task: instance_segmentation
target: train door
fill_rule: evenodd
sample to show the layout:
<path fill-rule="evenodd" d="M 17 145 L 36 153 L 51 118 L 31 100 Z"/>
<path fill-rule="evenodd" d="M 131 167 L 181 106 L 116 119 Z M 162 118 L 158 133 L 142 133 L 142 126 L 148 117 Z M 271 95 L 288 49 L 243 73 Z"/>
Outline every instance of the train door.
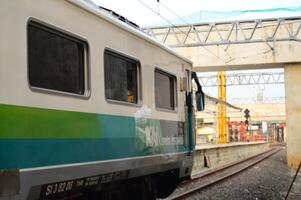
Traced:
<path fill-rule="evenodd" d="M 186 97 L 185 102 L 185 114 L 186 118 L 185 122 L 187 126 L 186 127 L 186 131 L 187 133 L 185 137 L 186 137 L 186 145 L 189 151 L 193 151 L 194 150 L 195 142 L 193 123 L 193 111 L 192 92 L 191 71 L 187 69 L 185 71 L 186 90 L 185 97 Z"/>
<path fill-rule="evenodd" d="M 194 103 L 197 111 L 201 111 L 204 110 L 205 106 L 204 97 L 205 96 L 203 92 L 196 73 L 189 70 L 185 71 L 187 79 L 187 80 L 186 103 L 186 119 L 188 138 L 188 149 L 189 151 L 193 151 L 195 147 L 196 140 L 195 129 L 195 112 Z M 195 84 L 196 84 L 197 88 L 196 92 L 194 92 L 192 84 L 193 84 L 192 80 L 194 80 Z"/>

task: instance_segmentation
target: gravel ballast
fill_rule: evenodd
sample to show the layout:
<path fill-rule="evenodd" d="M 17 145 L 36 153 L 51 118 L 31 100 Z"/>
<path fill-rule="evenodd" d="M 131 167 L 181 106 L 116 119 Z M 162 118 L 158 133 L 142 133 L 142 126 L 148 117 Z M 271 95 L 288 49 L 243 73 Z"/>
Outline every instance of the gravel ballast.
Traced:
<path fill-rule="evenodd" d="M 240 200 L 240 199 L 247 200 L 266 200 L 271 199 L 273 200 L 284 199 L 286 195 L 290 185 L 296 172 L 296 169 L 291 169 L 287 166 L 286 153 L 285 149 L 281 151 L 263 161 L 238 175 L 231 178 L 214 186 L 197 193 L 187 199 L 203 199 L 222 200 L 226 199 L 233 200 L 235 199 Z M 288 199 L 293 200 L 301 200 L 301 172 L 299 172 Z"/>

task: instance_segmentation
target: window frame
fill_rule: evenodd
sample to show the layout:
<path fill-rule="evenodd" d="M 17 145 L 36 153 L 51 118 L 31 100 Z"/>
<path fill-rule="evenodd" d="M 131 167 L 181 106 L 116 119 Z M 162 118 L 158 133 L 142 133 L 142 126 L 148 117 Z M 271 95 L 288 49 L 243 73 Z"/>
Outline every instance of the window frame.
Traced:
<path fill-rule="evenodd" d="M 103 52 L 103 72 L 104 90 L 104 94 L 105 100 L 107 103 L 123 105 L 127 106 L 140 107 L 142 106 L 142 78 L 141 65 L 140 60 L 134 57 L 128 55 L 119 51 L 115 50 L 111 48 L 106 47 Z M 106 75 L 105 70 L 106 70 L 105 65 L 105 54 L 107 53 L 119 57 L 124 58 L 133 62 L 137 63 L 137 103 L 132 103 L 124 101 L 121 101 L 113 99 L 108 98 L 106 92 L 106 88 L 107 84 L 105 80 L 106 77 L 104 76 Z"/>
<path fill-rule="evenodd" d="M 27 84 L 31 91 L 36 92 L 47 94 L 73 97 L 83 99 L 89 99 L 91 96 L 91 83 L 90 64 L 90 60 L 89 43 L 87 39 L 83 37 L 53 25 L 40 20 L 35 18 L 30 17 L 27 21 L 26 28 L 26 46 L 27 58 L 26 56 L 27 62 Z M 29 50 L 28 52 L 29 46 L 29 27 L 31 23 L 34 23 L 34 26 L 36 26 L 45 31 L 55 33 L 55 34 L 68 39 L 79 42 L 82 42 L 84 50 L 84 67 L 83 72 L 84 72 L 83 76 L 84 90 L 83 94 L 79 94 L 68 92 L 57 90 L 44 88 L 40 87 L 32 86 L 30 82 L 29 73 Z"/>
<path fill-rule="evenodd" d="M 177 87 L 178 89 L 177 82 L 177 78 L 176 74 L 170 72 L 156 66 L 155 65 L 154 72 L 154 98 L 155 108 L 157 111 L 161 111 L 168 112 L 177 113 L 178 111 L 178 94 Z M 158 72 L 164 75 L 166 75 L 173 78 L 174 79 L 173 84 L 174 82 L 174 108 L 172 109 L 162 108 L 157 106 L 156 101 L 156 91 L 155 93 L 156 85 L 155 80 L 156 72 Z"/>

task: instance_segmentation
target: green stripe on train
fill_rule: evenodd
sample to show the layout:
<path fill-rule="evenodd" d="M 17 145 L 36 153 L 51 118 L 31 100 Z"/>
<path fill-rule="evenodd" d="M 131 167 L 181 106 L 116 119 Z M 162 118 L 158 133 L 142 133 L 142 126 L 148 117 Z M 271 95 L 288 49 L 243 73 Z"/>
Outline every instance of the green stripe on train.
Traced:
<path fill-rule="evenodd" d="M 148 134 L 156 140 L 162 137 L 166 137 L 171 138 L 180 136 L 181 138 L 184 133 L 184 122 L 138 118 L 122 116 L 67 111 L 50 109 L 38 108 L 0 104 L 0 138 L 5 139 L 13 138 L 17 139 L 26 138 L 30 139 L 34 138 L 38 139 L 65 138 L 74 138 L 72 139 L 81 138 L 121 138 L 144 137 Z"/>
<path fill-rule="evenodd" d="M 0 107 L 0 138 L 97 138 L 106 137 L 103 133 L 103 129 L 109 126 L 112 129 L 110 137 L 114 137 L 114 133 L 118 132 L 118 137 L 130 136 L 126 134 L 134 130 L 128 130 L 134 128 L 134 119 L 129 117 L 104 115 L 92 113 L 88 113 L 67 111 L 48 109 L 27 107 L 1 104 Z M 116 130 L 119 126 L 121 131 Z M 116 127 L 116 123 L 120 124 Z"/>

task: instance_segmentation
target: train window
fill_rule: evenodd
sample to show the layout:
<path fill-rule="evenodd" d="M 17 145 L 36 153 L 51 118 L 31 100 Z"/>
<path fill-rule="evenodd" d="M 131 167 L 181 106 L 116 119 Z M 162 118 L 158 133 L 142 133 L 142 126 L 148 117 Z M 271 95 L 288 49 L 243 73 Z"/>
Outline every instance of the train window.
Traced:
<path fill-rule="evenodd" d="M 156 107 L 159 108 L 171 110 L 175 110 L 176 102 L 176 78 L 175 76 L 165 72 L 158 69 L 155 69 L 155 99 Z"/>
<path fill-rule="evenodd" d="M 87 65 L 86 57 L 87 43 L 79 39 L 62 32 L 43 25 L 34 21 L 30 21 L 28 25 L 28 73 L 30 86 L 34 88 L 50 90 L 79 95 L 84 95 L 87 85 L 85 82 L 85 69 Z"/>
<path fill-rule="evenodd" d="M 138 83 L 139 77 L 138 77 L 140 65 L 138 61 L 123 55 L 107 50 L 105 50 L 104 57 L 104 63 L 105 85 L 105 94 L 107 99 L 112 100 L 130 103 L 137 104 L 139 99 L 138 94 Z"/>

